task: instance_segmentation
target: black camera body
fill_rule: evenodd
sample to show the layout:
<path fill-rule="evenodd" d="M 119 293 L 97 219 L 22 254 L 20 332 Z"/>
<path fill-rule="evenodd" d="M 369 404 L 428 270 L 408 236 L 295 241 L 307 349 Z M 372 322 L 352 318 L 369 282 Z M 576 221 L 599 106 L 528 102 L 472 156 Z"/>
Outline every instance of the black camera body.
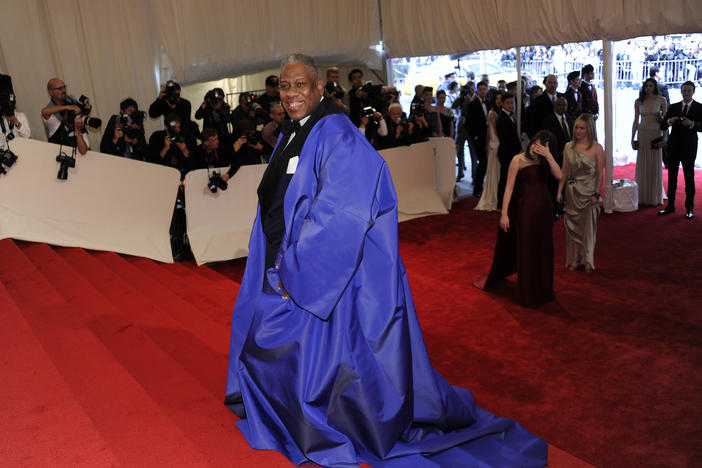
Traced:
<path fill-rule="evenodd" d="M 57 176 L 58 180 L 66 180 L 68 176 L 68 168 L 74 168 L 76 161 L 74 157 L 69 156 L 64 153 L 62 153 L 56 156 L 56 161 L 60 163 L 60 167 Z"/>
<path fill-rule="evenodd" d="M 145 117 L 145 111 L 136 111 L 131 114 L 127 115 L 123 114 L 119 116 L 119 124 L 122 128 L 124 135 L 128 138 L 132 139 L 136 139 L 143 134 L 143 121 Z M 131 124 L 137 124 L 140 128 L 135 127 L 129 123 L 131 120 Z"/>
<path fill-rule="evenodd" d="M 327 82 L 325 86 L 326 91 L 331 97 L 339 99 L 343 99 L 345 92 L 338 83 L 334 82 Z"/>
<path fill-rule="evenodd" d="M 250 131 L 246 133 L 247 143 L 250 145 L 256 145 L 258 142 L 258 135 L 256 131 Z"/>
<path fill-rule="evenodd" d="M 217 89 L 213 89 L 213 90 L 208 91 L 205 96 L 205 99 L 206 103 L 213 107 L 217 105 L 219 103 L 223 101 L 224 97 L 221 92 Z"/>
<path fill-rule="evenodd" d="M 7 173 L 6 169 L 1 166 L 4 165 L 10 168 L 18 159 L 17 155 L 8 149 L 0 150 L 0 174 L 5 174 Z"/>
<path fill-rule="evenodd" d="M 228 188 L 227 182 L 223 180 L 219 172 L 213 171 L 211 175 L 209 176 L 209 180 L 207 186 L 212 193 L 216 193 L 218 189 L 225 190 Z"/>
<path fill-rule="evenodd" d="M 92 106 L 90 103 L 89 98 L 84 95 L 81 95 L 77 102 L 76 102 L 69 98 L 65 104 L 78 106 L 80 110 L 80 114 L 84 116 L 86 125 L 96 129 L 102 125 L 101 119 L 97 118 L 88 118 L 88 116 L 92 110 Z M 76 114 L 73 110 L 65 110 L 61 112 L 64 114 L 66 122 L 74 126 Z"/>
<path fill-rule="evenodd" d="M 167 133 L 168 137 L 172 143 L 184 143 L 184 139 L 180 132 L 176 130 L 176 121 L 172 121 L 168 123 Z"/>
<path fill-rule="evenodd" d="M 368 124 L 374 124 L 374 125 L 378 123 L 376 116 L 376 109 L 370 106 L 367 106 L 362 109 L 361 113 L 361 117 L 367 117 L 368 119 Z"/>
<path fill-rule="evenodd" d="M 416 102 L 411 105 L 411 113 L 413 116 L 420 117 L 424 116 L 425 112 L 424 103 L 422 102 Z"/>
<path fill-rule="evenodd" d="M 179 97 L 176 93 L 176 84 L 173 80 L 169 80 L 166 84 L 165 89 L 165 98 L 168 103 L 172 105 L 176 105 L 178 101 L 178 97 Z"/>

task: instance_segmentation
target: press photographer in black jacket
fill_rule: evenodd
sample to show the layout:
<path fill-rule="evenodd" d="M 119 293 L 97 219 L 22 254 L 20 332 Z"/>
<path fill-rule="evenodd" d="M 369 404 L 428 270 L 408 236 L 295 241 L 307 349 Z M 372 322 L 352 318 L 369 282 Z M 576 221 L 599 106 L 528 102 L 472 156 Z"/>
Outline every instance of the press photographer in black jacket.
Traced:
<path fill-rule="evenodd" d="M 154 163 L 177 168 L 181 173 L 181 181 L 190 168 L 188 159 L 196 147 L 195 140 L 188 135 L 183 133 L 181 129 L 182 122 L 179 115 L 175 114 L 170 114 L 165 117 L 164 130 L 156 131 L 152 134 L 149 140 L 149 160 Z"/>
<path fill-rule="evenodd" d="M 144 111 L 139 111 L 137 102 L 131 98 L 127 98 L 120 103 L 120 113 L 110 117 L 106 126 L 100 145 L 100 152 L 108 154 L 146 161 L 148 156 L 148 149 L 145 137 L 143 123 L 145 115 Z"/>

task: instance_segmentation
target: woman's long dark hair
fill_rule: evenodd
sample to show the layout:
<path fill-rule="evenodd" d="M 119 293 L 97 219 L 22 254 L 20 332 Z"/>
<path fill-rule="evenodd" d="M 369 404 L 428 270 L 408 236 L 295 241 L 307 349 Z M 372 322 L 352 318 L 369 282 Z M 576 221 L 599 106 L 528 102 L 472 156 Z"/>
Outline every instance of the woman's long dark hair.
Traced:
<path fill-rule="evenodd" d="M 529 142 L 526 148 L 524 153 L 526 158 L 533 161 L 537 161 L 541 164 L 545 162 L 545 158 L 540 155 L 532 156 L 531 153 L 531 148 L 535 143 L 539 142 L 544 146 L 548 146 L 553 155 L 556 139 L 552 132 L 548 130 L 541 130 L 535 134 Z"/>
<path fill-rule="evenodd" d="M 642 102 L 645 100 L 646 96 L 645 91 L 645 87 L 648 82 L 652 82 L 653 84 L 653 95 L 659 95 L 659 91 L 658 87 L 657 82 L 654 78 L 649 78 L 644 81 L 639 94 L 639 101 Z"/>
<path fill-rule="evenodd" d="M 496 102 L 498 94 L 503 100 L 505 92 L 503 91 L 498 90 L 493 93 L 493 95 L 490 104 L 490 109 L 494 110 L 495 112 L 499 112 L 500 108 L 496 106 Z"/>

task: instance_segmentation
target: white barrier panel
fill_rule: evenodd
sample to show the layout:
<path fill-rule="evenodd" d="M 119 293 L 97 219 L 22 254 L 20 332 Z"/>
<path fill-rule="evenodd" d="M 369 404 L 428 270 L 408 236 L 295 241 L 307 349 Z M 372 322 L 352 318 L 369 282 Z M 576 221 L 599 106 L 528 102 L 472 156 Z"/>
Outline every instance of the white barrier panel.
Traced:
<path fill-rule="evenodd" d="M 19 156 L 6 175 L 0 175 L 0 239 L 6 238 L 49 243 L 57 245 L 111 251 L 146 257 L 164 262 L 172 262 L 169 229 L 180 176 L 178 170 L 90 151 L 84 155 L 77 154 L 76 168 L 68 168 L 68 180 L 57 180 L 59 165 L 55 160 L 60 146 L 40 141 L 15 138 L 11 143 L 11 150 Z M 69 154 L 72 148 L 64 146 L 63 151 Z"/>
<path fill-rule="evenodd" d="M 387 163 L 391 173 L 398 199 L 398 218 L 400 222 L 419 217 L 435 214 L 444 214 L 448 212 L 436 188 L 436 170 L 434 158 L 434 148 L 431 142 L 423 142 L 412 145 L 386 149 L 379 152 Z"/>
<path fill-rule="evenodd" d="M 247 256 L 249 238 L 256 214 L 258 201 L 257 189 L 267 165 L 256 165 L 242 166 L 229 181 L 227 191 L 218 190 L 214 194 L 207 188 L 208 176 L 207 169 L 192 171 L 187 174 L 185 180 L 185 189 L 187 232 L 192 251 L 198 265 L 209 262 L 222 261 Z"/>
<path fill-rule="evenodd" d="M 434 156 L 436 183 L 436 188 L 446 209 L 450 210 L 452 205 L 456 180 L 456 142 L 451 138 L 430 138 L 429 140 L 435 148 Z"/>

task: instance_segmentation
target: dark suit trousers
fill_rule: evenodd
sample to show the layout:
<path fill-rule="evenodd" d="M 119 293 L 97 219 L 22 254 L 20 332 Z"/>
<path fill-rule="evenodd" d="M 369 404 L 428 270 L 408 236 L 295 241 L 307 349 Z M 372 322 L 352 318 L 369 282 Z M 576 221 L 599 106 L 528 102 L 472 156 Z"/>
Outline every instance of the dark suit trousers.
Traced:
<path fill-rule="evenodd" d="M 688 154 L 682 155 L 674 151 L 668 152 L 668 206 L 675 208 L 675 204 L 679 165 L 682 164 L 685 183 L 685 189 L 686 197 L 685 204 L 686 210 L 693 210 L 695 193 L 694 176 L 694 165 L 697 149 L 696 141 Z"/>
<path fill-rule="evenodd" d="M 477 139 L 473 139 L 473 146 L 471 149 L 474 153 L 477 160 L 476 170 L 473 175 L 474 185 L 474 191 L 482 192 L 487 166 L 487 154 L 484 141 L 479 143 Z M 474 156 L 472 152 L 470 156 Z"/>

